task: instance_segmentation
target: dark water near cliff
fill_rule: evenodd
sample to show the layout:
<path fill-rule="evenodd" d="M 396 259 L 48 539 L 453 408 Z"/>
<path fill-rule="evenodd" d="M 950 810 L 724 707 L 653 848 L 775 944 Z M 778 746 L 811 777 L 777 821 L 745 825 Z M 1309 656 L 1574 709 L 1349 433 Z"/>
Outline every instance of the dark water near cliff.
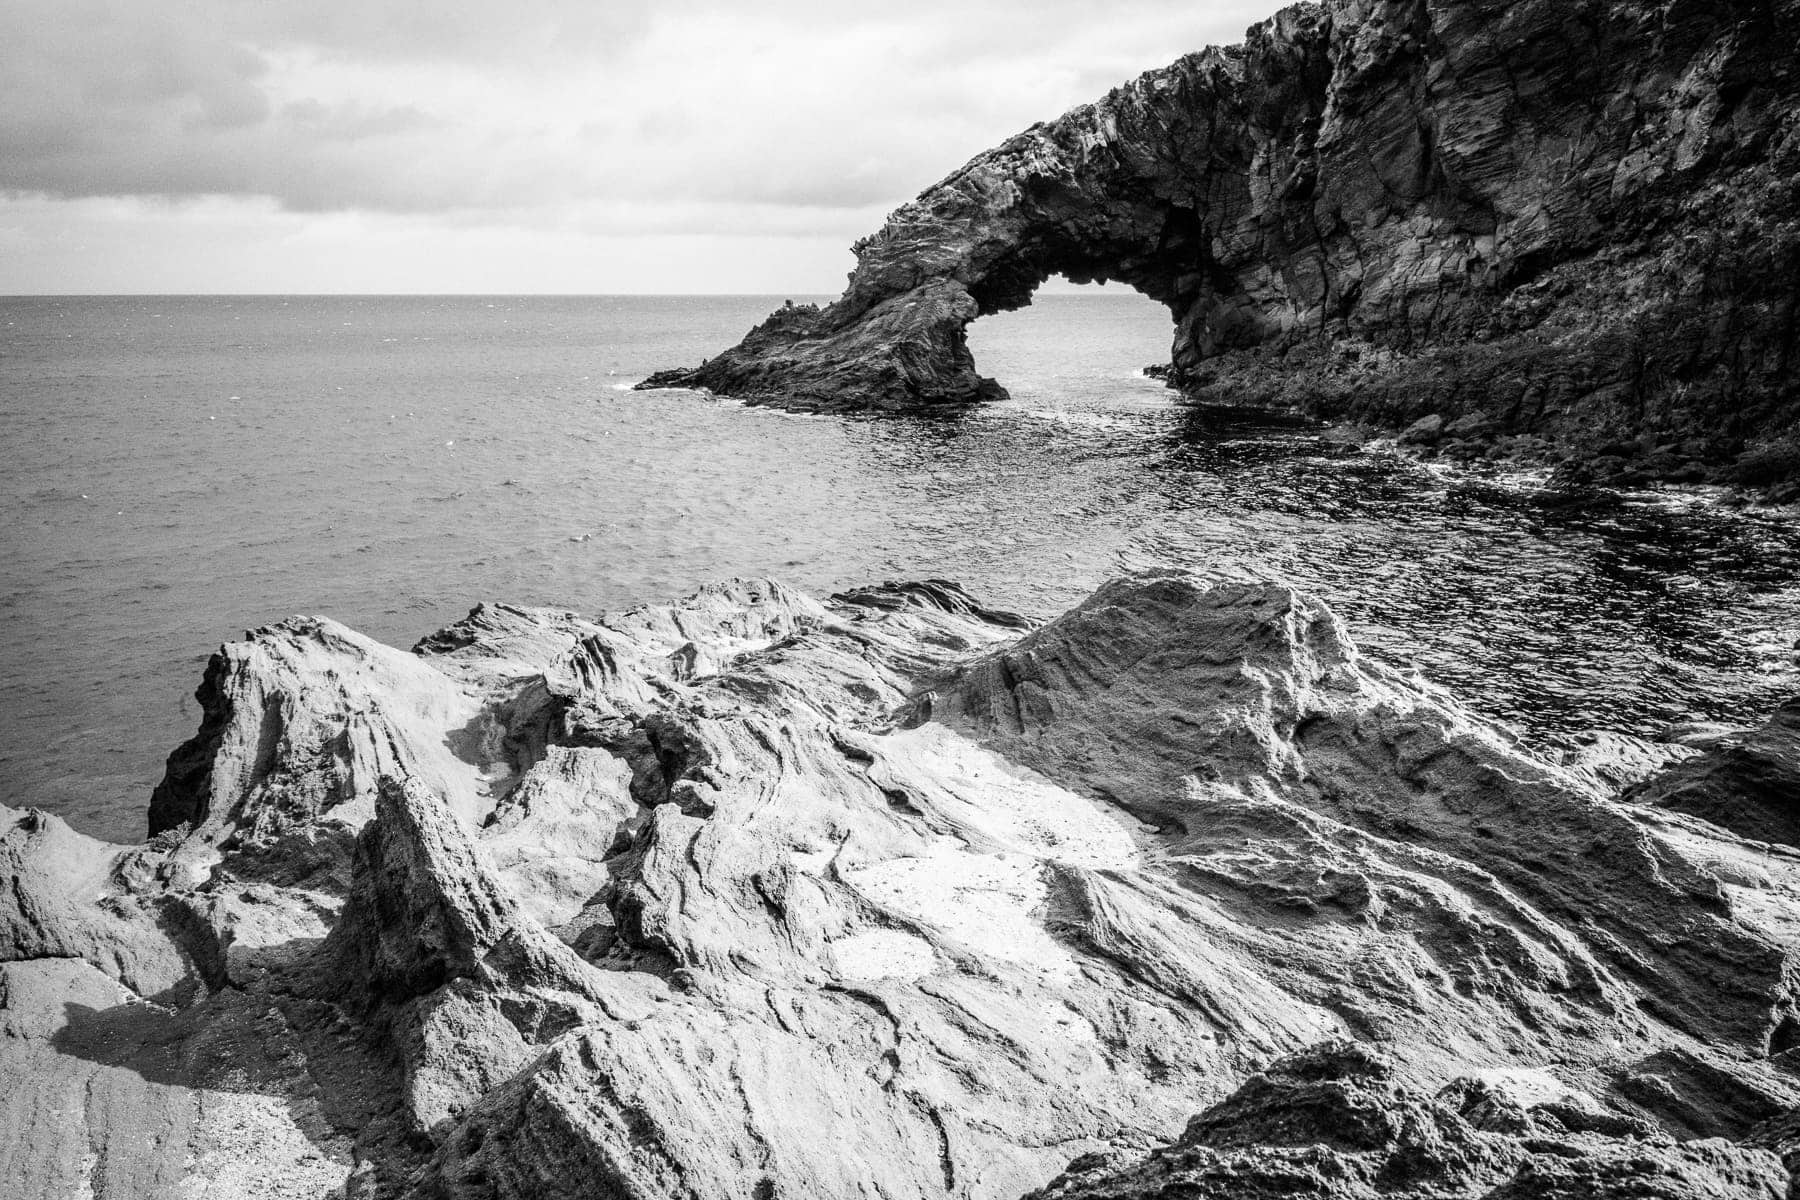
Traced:
<path fill-rule="evenodd" d="M 1166 355 L 1166 317 L 1145 300 L 1104 296 L 1043 297 L 1033 309 L 975 327 L 977 357 L 1014 390 L 1013 402 L 956 418 L 892 420 L 798 417 L 675 393 L 633 394 L 618 385 L 731 343 L 780 298 L 144 298 L 0 300 L 0 435 L 6 463 L 0 618 L 0 800 L 52 808 L 93 833 L 135 838 L 163 757 L 198 721 L 191 691 L 218 641 L 295 611 L 323 612 L 401 646 L 488 598 L 596 609 L 667 597 L 717 576 L 770 573 L 816 591 L 892 576 L 955 576 L 999 604 L 1048 615 L 1120 569 L 1157 565 L 1284 574 L 1331 597 L 1367 647 L 1423 672 L 1544 743 L 1596 726 L 1648 732 L 1682 718 L 1752 719 L 1799 685 L 1793 644 L 1800 631 L 1800 531 L 1778 517 L 1727 513 L 1678 494 L 1598 516 L 1542 513 L 1503 490 L 1472 494 L 1406 462 L 1336 450 L 1305 431 L 1232 427 L 1175 405 L 1136 369 Z"/>

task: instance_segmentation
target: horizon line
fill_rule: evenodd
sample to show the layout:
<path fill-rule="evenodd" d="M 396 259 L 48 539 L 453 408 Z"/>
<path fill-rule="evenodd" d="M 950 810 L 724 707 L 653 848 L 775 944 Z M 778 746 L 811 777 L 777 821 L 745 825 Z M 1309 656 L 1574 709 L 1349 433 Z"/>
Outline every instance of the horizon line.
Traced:
<path fill-rule="evenodd" d="M 836 299 L 840 293 L 796 291 L 675 291 L 562 292 L 558 291 L 508 292 L 453 291 L 449 292 L 371 291 L 341 292 L 317 291 L 261 292 L 204 292 L 122 291 L 118 292 L 62 292 L 0 293 L 0 301 L 34 299 L 179 299 L 202 298 L 238 299 L 339 298 L 578 298 L 598 299 L 621 298 L 779 298 Z M 1033 299 L 1043 296 L 1121 295 L 1144 296 L 1129 285 L 1111 288 L 1103 283 L 1033 293 Z"/>

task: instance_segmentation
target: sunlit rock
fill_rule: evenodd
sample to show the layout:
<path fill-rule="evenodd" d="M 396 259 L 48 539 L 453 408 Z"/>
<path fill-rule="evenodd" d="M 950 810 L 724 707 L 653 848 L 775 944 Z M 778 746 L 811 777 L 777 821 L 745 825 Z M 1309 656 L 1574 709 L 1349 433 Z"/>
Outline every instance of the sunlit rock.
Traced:
<path fill-rule="evenodd" d="M 316 620 L 271 625 L 219 651 L 202 729 L 170 770 L 206 803 L 146 848 L 109 847 L 21 814 L 0 841 L 18 883 L 0 916 L 0 1161 L 19 1196 L 243 1193 L 247 1176 L 298 1180 L 294 1194 L 374 1197 L 1021 1196 L 1079 1165 L 1050 1195 L 1135 1195 L 1144 1171 L 1266 1182 L 1292 1167 L 1354 1181 L 1414 1162 L 1420 1189 L 1664 1176 L 1766 1189 L 1782 1180 L 1780 1124 L 1800 1098 L 1790 1071 L 1800 857 L 1685 813 L 1618 802 L 1599 773 L 1538 761 L 1444 693 L 1365 657 L 1321 601 L 1286 586 L 1161 575 L 1118 580 L 1043 627 L 986 608 L 944 581 L 864 589 L 820 601 L 771 583 L 732 581 L 671 604 L 597 616 L 486 605 L 404 654 Z M 1293 1140 L 1340 1102 L 1360 1114 L 1355 1143 L 1300 1150 Z M 273 709 L 279 736 L 250 736 Z"/>

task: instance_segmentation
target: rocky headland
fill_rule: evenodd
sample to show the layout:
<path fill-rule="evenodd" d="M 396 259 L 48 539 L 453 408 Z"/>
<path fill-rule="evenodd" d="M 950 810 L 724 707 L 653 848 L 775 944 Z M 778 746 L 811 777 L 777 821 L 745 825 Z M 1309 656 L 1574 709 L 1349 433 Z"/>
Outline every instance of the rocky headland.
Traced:
<path fill-rule="evenodd" d="M 980 155 L 903 207 L 854 248 L 858 262 L 841 299 L 826 307 L 788 306 L 702 366 L 659 373 L 642 386 L 698 387 L 760 403 L 807 409 L 914 409 L 999 398 L 1002 385 L 978 374 L 964 332 L 980 316 L 1023 306 L 1047 277 L 1121 282 L 1168 306 L 1174 328 L 1168 380 L 1196 402 L 1271 406 L 1394 430 L 1413 425 L 1417 443 L 1458 456 L 1570 461 L 1567 483 L 1708 479 L 1737 483 L 1781 500 L 1800 499 L 1800 393 L 1795 384 L 1800 288 L 1800 2 L 1785 0 L 1334 0 L 1292 7 L 1250 30 L 1243 44 L 1189 55 Z"/>
<path fill-rule="evenodd" d="M 486 604 L 406 653 L 319 618 L 291 618 L 222 647 L 205 670 L 197 735 L 172 754 L 141 846 L 101 844 L 39 810 L 0 815 L 0 1185 L 8 1197 L 810 1198 L 815 1197 L 1783 1197 L 1800 1157 L 1800 859 L 1794 811 L 1799 726 L 1790 707 L 1761 729 L 1655 744 L 1612 737 L 1563 762 L 1539 758 L 1429 684 L 1364 657 L 1321 601 L 1285 586 L 1158 575 L 1117 580 L 1047 625 L 990 610 L 944 581 L 884 585 L 819 601 L 773 583 L 731 581 L 674 603 L 597 616 Z"/>

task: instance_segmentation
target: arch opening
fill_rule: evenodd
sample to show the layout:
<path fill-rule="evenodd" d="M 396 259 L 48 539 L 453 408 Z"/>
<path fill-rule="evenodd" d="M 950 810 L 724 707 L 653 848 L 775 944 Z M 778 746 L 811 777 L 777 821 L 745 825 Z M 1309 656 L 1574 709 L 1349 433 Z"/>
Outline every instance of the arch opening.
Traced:
<path fill-rule="evenodd" d="M 975 368 L 1020 400 L 1115 390 L 1123 381 L 1145 382 L 1145 368 L 1168 362 L 1175 324 L 1168 306 L 1123 283 L 1078 283 L 1058 274 L 1039 286 L 1023 304 L 976 318 L 964 331 Z"/>

